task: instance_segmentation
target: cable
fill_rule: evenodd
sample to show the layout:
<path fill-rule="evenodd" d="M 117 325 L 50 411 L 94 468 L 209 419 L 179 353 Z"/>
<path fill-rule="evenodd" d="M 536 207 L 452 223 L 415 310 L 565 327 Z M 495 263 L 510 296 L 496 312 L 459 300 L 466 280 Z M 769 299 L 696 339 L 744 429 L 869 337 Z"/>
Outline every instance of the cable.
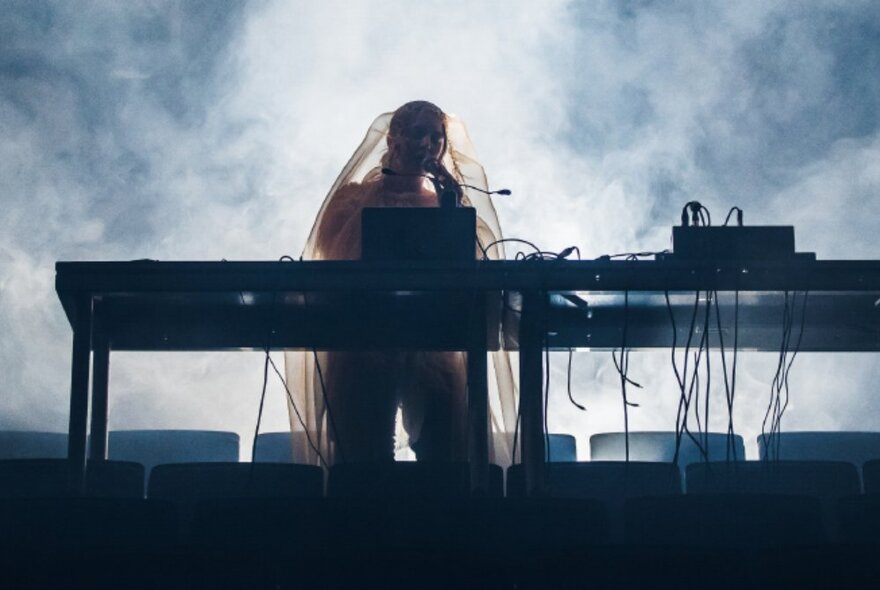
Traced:
<path fill-rule="evenodd" d="M 272 327 L 275 323 L 278 311 L 278 284 L 272 289 L 272 302 L 270 307 L 269 322 L 266 333 L 266 340 L 264 350 L 264 359 L 263 376 L 258 413 L 252 445 L 251 454 L 251 477 L 256 463 L 256 449 L 265 403 L 268 381 L 268 369 L 271 365 L 281 380 L 286 392 L 291 406 L 304 430 L 308 444 L 315 452 L 322 464 L 326 467 L 327 463 L 311 439 L 308 430 L 284 378 L 278 370 L 271 357 L 272 337 L 274 331 Z M 292 257 L 285 255 L 279 258 L 279 262 L 293 261 Z M 239 292 L 240 301 L 244 305 L 246 304 L 243 292 Z"/>
<path fill-rule="evenodd" d="M 736 450 L 734 442 L 733 415 L 733 393 L 728 378 L 728 374 L 720 313 L 720 305 L 718 299 L 718 294 L 715 290 L 715 303 L 716 321 L 718 332 L 719 344 L 723 375 L 724 379 L 725 397 L 727 403 L 728 419 L 728 424 L 726 436 L 726 460 L 731 461 L 731 451 L 736 461 Z M 734 379 L 735 377 L 736 340 L 735 335 L 734 354 Z M 738 307 L 738 291 L 737 293 L 737 309 Z"/>
<path fill-rule="evenodd" d="M 490 243 L 484 247 L 480 246 L 484 259 L 488 259 L 488 250 L 497 244 L 513 242 L 524 244 L 530 247 L 534 251 L 526 254 L 521 251 L 515 255 L 515 260 L 526 263 L 563 260 L 574 254 L 580 259 L 582 254 L 577 246 L 569 246 L 558 252 L 544 251 L 531 241 L 518 238 L 504 238 Z M 542 331 L 543 336 L 542 347 L 542 364 L 546 365 L 543 383 L 543 397 L 542 401 L 543 411 L 542 429 L 545 441 L 545 460 L 549 461 L 551 457 L 549 431 L 549 406 L 550 372 L 551 368 L 549 350 L 546 340 L 546 336 L 548 329 L 547 323 L 549 314 L 549 298 L 545 297 L 543 302 L 544 310 L 543 316 L 545 324 Z M 522 408 L 521 399 L 518 399 L 512 451 L 512 463 L 516 462 L 517 451 L 519 444 L 519 432 L 522 416 Z M 585 407 L 575 402 L 571 394 L 571 350 L 570 352 L 567 384 L 570 402 L 585 411 Z M 512 308 L 505 297 L 504 307 L 513 313 L 521 315 L 522 311 Z"/>
<path fill-rule="evenodd" d="M 681 214 L 681 224 L 683 227 L 692 226 L 711 226 L 711 214 L 707 208 L 697 201 L 690 201 L 684 205 Z M 690 223 L 688 217 L 688 210 L 690 210 Z"/>
<path fill-rule="evenodd" d="M 790 305 L 787 292 L 785 292 L 785 300 L 783 314 L 783 340 L 776 372 L 771 388 L 771 398 L 762 427 L 766 450 L 765 455 L 778 460 L 780 455 L 781 431 L 782 418 L 788 406 L 790 398 L 789 379 L 790 370 L 801 346 L 805 326 L 808 291 L 804 291 L 801 305 L 800 324 L 797 340 L 789 358 L 788 357 L 794 323 L 794 317 L 797 305 L 797 292 L 793 292 Z M 773 412 L 769 435 L 765 431 L 766 422 L 772 408 Z M 773 455 L 769 454 L 772 449 Z"/>
<path fill-rule="evenodd" d="M 670 254 L 670 250 L 666 249 L 659 251 L 651 251 L 633 252 L 613 254 L 605 254 L 595 258 L 596 261 L 606 261 L 617 258 L 625 258 L 629 260 L 651 257 L 655 257 L 659 255 Z"/>
<path fill-rule="evenodd" d="M 537 245 L 527 240 L 516 238 L 503 238 L 489 243 L 486 247 L 480 246 L 484 260 L 489 260 L 488 250 L 494 246 L 506 243 L 514 242 L 528 245 L 538 253 L 542 252 Z"/>
<path fill-rule="evenodd" d="M 334 438 L 338 447 L 342 462 L 345 462 L 345 456 L 344 449 L 338 434 L 338 431 L 328 396 L 324 378 L 316 348 L 312 348 L 312 351 L 317 373 L 319 378 L 319 382 L 321 386 L 322 394 L 328 417 L 328 421 L 332 430 Z"/>
<path fill-rule="evenodd" d="M 673 463 L 677 465 L 679 456 L 682 436 L 684 432 L 688 432 L 687 421 L 689 410 L 689 397 L 687 390 L 688 363 L 692 339 L 698 313 L 699 297 L 699 290 L 695 292 L 695 297 L 688 334 L 683 356 L 684 361 L 682 370 L 679 374 L 675 357 L 675 350 L 673 346 L 673 367 L 680 389 L 680 394 L 676 420 L 675 437 L 676 435 Z M 668 310 L 673 324 L 675 330 L 673 311 L 669 301 L 668 292 L 666 298 Z"/>
<path fill-rule="evenodd" d="M 251 460 L 252 466 L 256 461 L 257 443 L 262 419 L 267 389 L 268 379 L 268 371 L 270 355 L 270 343 L 267 341 L 265 349 L 265 357 L 263 371 L 263 375 L 260 399 L 258 413 L 252 445 L 251 454 Z M 240 295 L 244 304 L 244 298 L 242 292 Z M 274 299 L 273 306 L 274 308 Z"/>
<path fill-rule="evenodd" d="M 270 322 L 267 332 L 266 345 L 264 350 L 265 356 L 262 389 L 257 421 L 251 455 L 253 464 L 256 454 L 256 443 L 262 418 L 268 378 L 268 366 L 271 365 L 284 387 L 289 402 L 306 436 L 307 441 L 310 447 L 315 452 L 320 462 L 329 469 L 328 463 L 312 439 L 307 426 L 296 404 L 285 378 L 277 368 L 270 354 L 271 349 L 272 327 L 275 322 L 278 311 L 278 287 L 277 283 L 272 292 L 273 296 L 270 317 Z M 278 263 L 294 262 L 294 258 L 288 255 L 284 255 L 279 258 Z M 303 293 L 304 303 L 307 307 L 307 295 Z M 244 295 L 240 293 L 241 300 L 244 305 Z M 320 370 L 316 357 L 316 364 Z"/>
<path fill-rule="evenodd" d="M 329 465 L 314 442 L 313 442 L 308 429 L 303 418 L 295 404 L 292 394 L 287 384 L 286 380 L 277 367 L 273 360 L 269 356 L 269 362 L 274 371 L 279 378 L 285 389 L 288 398 L 296 416 L 306 435 L 307 441 L 310 447 L 316 454 L 318 458 L 325 468 L 329 469 Z"/>
<path fill-rule="evenodd" d="M 618 364 L 612 350 L 612 357 L 614 363 L 620 377 L 622 402 L 623 402 L 625 455 L 625 460 L 628 464 L 630 457 L 629 430 L 629 406 L 639 407 L 635 404 L 629 402 L 627 394 L 627 383 L 632 383 L 638 387 L 642 387 L 628 378 L 628 367 L 629 353 L 626 346 L 628 333 L 629 295 L 629 289 L 624 290 L 624 315 L 620 354 L 620 364 Z"/>
<path fill-rule="evenodd" d="M 773 446 L 778 420 L 780 405 L 780 391 L 782 386 L 781 375 L 785 368 L 791 330 L 791 307 L 789 301 L 789 291 L 784 291 L 782 335 L 776 371 L 771 386 L 771 393 L 769 403 L 762 422 L 762 436 L 769 453 Z M 768 420 L 770 424 L 769 435 L 767 429 Z M 778 458 L 778 448 L 775 458 Z"/>
<path fill-rule="evenodd" d="M 710 355 L 711 341 L 709 335 L 712 305 L 712 291 L 707 291 L 706 311 L 704 327 L 705 351 L 706 382 L 705 391 L 705 408 L 704 415 L 705 425 L 704 436 L 705 462 L 709 461 L 710 400 L 711 398 L 711 353 Z"/>
<path fill-rule="evenodd" d="M 675 354 L 675 345 L 672 351 L 672 360 L 673 368 L 680 390 L 679 402 L 676 419 L 675 438 L 675 449 L 672 462 L 677 465 L 680 454 L 682 438 L 685 434 L 699 451 L 702 457 L 706 457 L 707 453 L 701 441 L 693 435 L 688 426 L 691 404 L 694 404 L 694 416 L 697 422 L 697 433 L 701 433 L 702 427 L 699 417 L 699 364 L 704 346 L 707 330 L 703 330 L 698 349 L 694 354 L 694 366 L 693 373 L 689 373 L 688 366 L 691 346 L 699 312 L 699 299 L 701 291 L 696 291 L 686 345 L 684 351 L 684 359 L 683 370 L 679 372 Z M 673 329 L 677 331 L 673 312 L 667 291 L 665 295 L 668 310 Z M 674 344 L 677 344 L 677 336 L 674 336 Z M 690 374 L 690 385 L 688 385 L 688 378 Z"/>
<path fill-rule="evenodd" d="M 783 378 L 784 388 L 786 395 L 786 400 L 781 412 L 784 413 L 788 405 L 789 393 L 789 389 L 788 380 L 790 371 L 794 361 L 800 349 L 805 325 L 806 313 L 806 308 L 808 291 L 804 291 L 801 312 L 800 327 L 798 337 L 791 357 L 785 370 Z"/>
<path fill-rule="evenodd" d="M 277 295 L 278 287 L 277 283 L 272 291 L 272 302 L 270 308 L 270 323 L 267 325 L 265 347 L 264 346 L 265 356 L 263 371 L 263 375 L 258 412 L 252 444 L 251 453 L 251 467 L 249 473 L 249 480 L 253 475 L 253 471 L 256 460 L 257 443 L 263 414 L 268 382 L 268 365 L 273 331 L 272 326 L 274 322 L 277 311 Z M 239 298 L 242 305 L 246 305 L 244 293 L 239 291 Z"/>
<path fill-rule="evenodd" d="M 569 399 L 572 404 L 579 409 L 583 411 L 587 411 L 587 408 L 574 400 L 572 393 L 571 383 L 572 367 L 572 361 L 574 350 L 575 349 L 569 348 L 568 353 L 567 378 L 567 391 Z"/>
<path fill-rule="evenodd" d="M 547 463 L 551 461 L 549 422 L 548 414 L 550 383 L 550 358 L 549 349 L 545 344 L 544 349 L 545 377 L 544 382 L 543 413 L 543 427 L 545 442 L 545 457 Z"/>
<path fill-rule="evenodd" d="M 732 417 L 735 400 L 736 385 L 737 365 L 738 343 L 739 309 L 739 291 L 738 288 L 735 292 L 734 323 L 734 345 L 730 393 L 729 400 L 730 408 L 728 429 L 729 435 L 729 443 L 733 451 L 734 459 L 736 461 L 736 453 L 734 437 L 733 419 Z"/>
<path fill-rule="evenodd" d="M 737 206 L 733 206 L 729 211 L 722 226 L 727 226 L 730 220 L 730 218 L 734 211 L 738 212 L 737 213 L 737 226 L 743 226 L 743 210 Z"/>

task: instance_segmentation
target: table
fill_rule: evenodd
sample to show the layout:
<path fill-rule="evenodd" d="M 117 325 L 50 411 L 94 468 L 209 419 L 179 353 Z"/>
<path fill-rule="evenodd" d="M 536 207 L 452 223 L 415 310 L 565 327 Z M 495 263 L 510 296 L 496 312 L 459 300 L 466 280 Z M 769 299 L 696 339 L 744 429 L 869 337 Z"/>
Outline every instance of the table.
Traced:
<path fill-rule="evenodd" d="M 754 350 L 778 349 L 780 322 L 786 292 L 810 292 L 801 351 L 880 351 L 880 261 L 816 261 L 806 260 L 698 262 L 660 260 L 419 262 L 224 262 L 57 262 L 56 289 L 73 331 L 69 435 L 71 486 L 81 490 L 84 483 L 89 404 L 91 400 L 91 459 L 106 459 L 109 350 L 343 349 L 468 350 L 470 454 L 473 485 L 484 486 L 487 480 L 488 422 L 485 351 L 501 345 L 519 351 L 523 459 L 529 491 L 540 492 L 544 456 L 542 392 L 543 349 L 579 347 L 593 349 L 669 347 L 674 340 L 669 315 L 677 319 L 677 332 L 685 334 L 696 292 L 718 292 L 723 317 L 720 334 L 731 331 L 733 294 L 738 294 L 739 347 Z M 460 320 L 463 307 L 475 310 Z M 87 388 L 92 373 L 91 399 Z"/>

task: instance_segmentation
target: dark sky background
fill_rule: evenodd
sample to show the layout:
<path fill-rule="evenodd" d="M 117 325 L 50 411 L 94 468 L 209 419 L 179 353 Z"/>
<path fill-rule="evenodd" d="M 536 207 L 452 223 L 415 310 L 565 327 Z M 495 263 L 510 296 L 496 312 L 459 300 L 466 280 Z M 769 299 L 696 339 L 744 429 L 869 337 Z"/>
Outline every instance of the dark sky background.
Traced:
<path fill-rule="evenodd" d="M 873 2 L 484 2 L 225 2 L 221 1 L 58 2 L 0 0 L 0 428 L 66 430 L 71 333 L 53 288 L 55 260 L 168 260 L 269 259 L 298 254 L 326 191 L 376 115 L 417 97 L 431 100 L 465 120 L 493 185 L 512 188 L 514 197 L 496 203 L 506 236 L 527 238 L 550 250 L 578 244 L 584 256 L 666 248 L 683 203 L 694 198 L 709 206 L 717 224 L 733 204 L 744 208 L 746 223 L 795 225 L 798 251 L 815 251 L 820 258 L 878 258 L 880 155 L 880 4 Z M 197 427 L 236 430 L 247 445 L 255 419 L 262 373 L 259 354 L 129 354 L 114 354 L 111 427 Z M 880 413 L 877 363 L 873 355 L 806 355 L 792 369 L 792 401 L 785 427 L 875 429 Z M 589 433 L 622 428 L 617 377 L 605 353 L 575 356 L 575 393 L 591 410 L 583 415 L 569 406 L 562 386 L 564 358 L 554 362 L 551 429 L 577 433 L 583 455 Z M 646 387 L 631 417 L 634 429 L 669 429 L 675 413 L 674 379 L 664 354 L 634 354 L 631 371 Z M 743 360 L 736 420 L 746 437 L 755 437 L 768 398 L 774 358 L 753 353 Z M 287 426 L 281 388 L 272 382 L 266 427 L 274 431 Z"/>

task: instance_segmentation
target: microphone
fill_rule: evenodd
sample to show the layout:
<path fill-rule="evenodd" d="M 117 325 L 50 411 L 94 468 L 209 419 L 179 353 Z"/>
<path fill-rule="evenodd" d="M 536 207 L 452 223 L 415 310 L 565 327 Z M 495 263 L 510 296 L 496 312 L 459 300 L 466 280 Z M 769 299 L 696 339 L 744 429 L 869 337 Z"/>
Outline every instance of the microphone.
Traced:
<path fill-rule="evenodd" d="M 513 192 L 508 189 L 501 189 L 490 191 L 468 184 L 459 183 L 452 178 L 449 179 L 460 187 L 470 189 L 488 195 L 493 195 L 510 196 Z M 381 173 L 387 176 L 410 177 L 419 177 L 426 178 L 430 180 L 435 180 L 426 174 L 406 174 L 400 173 L 390 168 L 382 167 Z M 423 165 L 424 171 L 436 176 L 435 171 L 427 169 L 430 163 L 430 167 L 439 166 L 438 160 L 427 160 Z"/>
<path fill-rule="evenodd" d="M 441 174 L 447 177 L 448 173 L 444 170 L 437 159 L 426 159 L 422 164 L 422 169 L 426 172 L 432 174 L 436 176 Z"/>

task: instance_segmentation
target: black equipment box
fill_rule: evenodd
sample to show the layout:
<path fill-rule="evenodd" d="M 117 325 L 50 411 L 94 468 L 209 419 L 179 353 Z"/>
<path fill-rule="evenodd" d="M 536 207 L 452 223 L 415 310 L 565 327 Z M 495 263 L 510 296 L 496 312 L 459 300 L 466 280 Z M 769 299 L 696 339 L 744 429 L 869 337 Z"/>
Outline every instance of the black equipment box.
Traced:
<path fill-rule="evenodd" d="M 362 261 L 473 261 L 476 257 L 476 213 L 473 207 L 448 208 L 426 207 L 370 207 L 362 209 Z"/>
<path fill-rule="evenodd" d="M 661 257 L 665 259 L 700 260 L 746 260 L 815 259 L 815 253 L 795 253 L 793 226 L 674 226 L 672 235 L 673 254 Z"/>

